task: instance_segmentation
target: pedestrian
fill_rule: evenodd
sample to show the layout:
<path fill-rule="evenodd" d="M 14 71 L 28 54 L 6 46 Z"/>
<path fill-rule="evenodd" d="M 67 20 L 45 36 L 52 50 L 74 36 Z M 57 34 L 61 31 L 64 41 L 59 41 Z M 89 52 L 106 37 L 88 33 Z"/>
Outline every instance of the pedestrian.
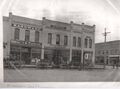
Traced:
<path fill-rule="evenodd" d="M 116 64 L 116 60 L 115 59 L 112 61 L 113 69 L 114 69 Z"/>
<path fill-rule="evenodd" d="M 119 64 L 119 58 L 117 58 L 116 61 L 116 67 L 118 70 Z"/>

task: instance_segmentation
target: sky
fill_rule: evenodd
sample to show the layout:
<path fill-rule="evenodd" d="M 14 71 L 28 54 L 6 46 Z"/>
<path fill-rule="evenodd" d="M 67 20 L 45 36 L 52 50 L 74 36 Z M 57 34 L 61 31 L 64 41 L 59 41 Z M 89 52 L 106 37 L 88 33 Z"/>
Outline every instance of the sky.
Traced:
<path fill-rule="evenodd" d="M 23 16 L 25 17 L 32 18 L 40 20 L 43 18 L 41 17 L 45 17 L 48 19 L 60 21 L 70 23 L 70 21 L 72 21 L 79 24 L 83 23 L 83 22 L 88 25 L 96 25 L 95 34 L 95 43 L 104 42 L 104 37 L 103 35 L 105 27 L 107 30 L 107 32 L 111 32 L 107 35 L 107 41 L 120 40 L 120 4 L 120 0 L 0 0 L 2 2 L 0 5 L 2 8 L 2 15 L 7 16 L 8 16 L 8 13 L 11 12 L 15 15 Z"/>

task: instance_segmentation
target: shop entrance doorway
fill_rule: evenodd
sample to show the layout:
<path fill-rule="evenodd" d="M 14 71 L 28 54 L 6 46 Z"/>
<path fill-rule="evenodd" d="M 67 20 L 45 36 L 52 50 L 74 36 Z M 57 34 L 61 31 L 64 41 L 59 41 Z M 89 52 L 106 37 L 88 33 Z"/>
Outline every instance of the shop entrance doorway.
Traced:
<path fill-rule="evenodd" d="M 59 66 L 61 63 L 62 55 L 61 51 L 62 52 L 61 50 L 54 50 L 53 57 L 53 63 L 57 66 Z"/>
<path fill-rule="evenodd" d="M 21 57 L 22 61 L 26 64 L 30 64 L 31 63 L 31 59 L 30 55 L 31 53 L 31 49 L 29 48 L 25 48 L 25 47 L 21 49 Z"/>

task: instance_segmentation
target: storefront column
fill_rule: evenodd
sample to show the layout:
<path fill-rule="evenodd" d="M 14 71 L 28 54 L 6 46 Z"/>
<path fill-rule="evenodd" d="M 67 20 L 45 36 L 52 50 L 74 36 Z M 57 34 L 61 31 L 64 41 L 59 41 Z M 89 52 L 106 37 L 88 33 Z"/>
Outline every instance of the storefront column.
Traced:
<path fill-rule="evenodd" d="M 21 47 L 20 48 L 20 61 L 22 61 L 22 60 L 21 57 L 22 59 Z"/>
<path fill-rule="evenodd" d="M 12 29 L 11 25 L 12 21 L 12 13 L 10 11 L 9 16 L 9 30 L 11 30 L 7 32 L 7 49 L 6 47 L 7 51 L 7 57 L 10 57 L 10 47 L 12 35 Z"/>
<path fill-rule="evenodd" d="M 41 59 L 44 59 L 44 45 L 42 45 L 41 54 Z"/>
<path fill-rule="evenodd" d="M 69 60 L 71 63 L 72 59 L 72 48 L 70 48 L 70 56 Z"/>
<path fill-rule="evenodd" d="M 70 37 L 70 55 L 69 62 L 73 61 L 72 60 L 72 41 L 73 33 L 72 35 L 73 31 L 72 32 L 73 28 L 73 21 L 70 22 L 71 26 Z"/>
<path fill-rule="evenodd" d="M 81 41 L 81 61 L 83 69 L 84 69 L 84 29 L 83 31 L 84 27 L 84 23 L 82 23 L 82 28 Z"/>
<path fill-rule="evenodd" d="M 81 50 L 81 62 L 83 65 L 83 61 L 84 53 L 83 52 L 85 51 Z"/>
<path fill-rule="evenodd" d="M 93 49 L 92 58 L 92 63 L 94 66 L 95 62 L 95 51 Z"/>
<path fill-rule="evenodd" d="M 32 47 L 30 50 L 30 58 L 32 61 Z M 31 62 L 30 63 L 31 65 Z"/>

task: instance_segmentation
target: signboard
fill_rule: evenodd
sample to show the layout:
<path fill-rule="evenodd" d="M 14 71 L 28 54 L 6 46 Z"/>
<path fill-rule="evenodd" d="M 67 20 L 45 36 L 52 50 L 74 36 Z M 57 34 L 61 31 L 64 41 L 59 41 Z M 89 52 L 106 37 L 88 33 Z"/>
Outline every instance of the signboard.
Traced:
<path fill-rule="evenodd" d="M 32 46 L 37 47 L 41 47 L 43 45 L 40 43 L 33 42 L 21 41 L 11 40 L 11 43 L 16 44 L 22 46 L 27 46 L 31 47 Z"/>
<path fill-rule="evenodd" d="M 84 58 L 87 59 L 89 58 L 89 54 L 87 53 L 85 53 Z"/>

